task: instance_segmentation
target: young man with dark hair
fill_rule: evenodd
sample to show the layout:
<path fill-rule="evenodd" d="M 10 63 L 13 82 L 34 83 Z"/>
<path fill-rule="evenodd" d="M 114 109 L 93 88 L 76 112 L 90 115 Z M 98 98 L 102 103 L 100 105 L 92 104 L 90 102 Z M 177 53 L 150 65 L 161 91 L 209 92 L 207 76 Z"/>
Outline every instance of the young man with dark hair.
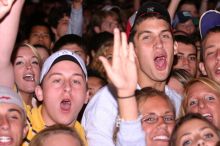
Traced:
<path fill-rule="evenodd" d="M 31 24 L 30 28 L 27 33 L 27 39 L 28 43 L 30 43 L 32 45 L 38 45 L 36 44 L 42 45 L 50 49 L 51 49 L 52 46 L 54 41 L 55 41 L 54 35 L 51 29 L 49 24 L 44 22 L 33 22 L 35 23 Z"/>
<path fill-rule="evenodd" d="M 89 63 L 89 57 L 87 53 L 86 43 L 85 40 L 81 37 L 77 35 L 73 34 L 69 34 L 62 36 L 54 45 L 53 50 L 52 48 L 53 52 L 55 52 L 59 50 L 68 50 L 74 52 L 80 56 L 83 60 L 86 65 Z"/>
<path fill-rule="evenodd" d="M 152 87 L 165 92 L 171 99 L 175 103 L 176 112 L 178 114 L 181 102 L 181 97 L 176 94 L 177 93 L 170 89 L 166 86 L 166 81 L 169 75 L 172 66 L 174 54 L 178 44 L 174 41 L 171 29 L 171 22 L 169 14 L 165 8 L 159 4 L 154 2 L 149 2 L 142 5 L 138 11 L 135 20 L 134 24 L 131 29 L 130 38 L 134 45 L 134 49 L 136 56 L 137 65 L 138 83 L 137 88 L 139 89 L 145 87 Z M 83 116 L 82 123 L 85 129 L 86 135 L 90 146 L 114 146 L 113 134 L 115 130 L 115 126 L 118 113 L 118 105 L 116 99 L 116 92 L 113 91 L 110 85 L 101 89 L 93 98 L 88 104 Z M 122 46 L 126 44 L 122 44 Z M 125 35 L 122 36 L 126 37 Z"/>
<path fill-rule="evenodd" d="M 188 37 L 183 35 L 176 35 L 175 37 L 175 41 L 177 41 L 178 45 L 177 51 L 178 49 L 178 51 L 175 62 L 173 67 L 176 68 L 183 69 L 187 71 L 189 73 L 194 77 L 196 77 L 197 70 L 198 66 L 197 54 L 197 50 L 195 45 L 193 41 Z"/>

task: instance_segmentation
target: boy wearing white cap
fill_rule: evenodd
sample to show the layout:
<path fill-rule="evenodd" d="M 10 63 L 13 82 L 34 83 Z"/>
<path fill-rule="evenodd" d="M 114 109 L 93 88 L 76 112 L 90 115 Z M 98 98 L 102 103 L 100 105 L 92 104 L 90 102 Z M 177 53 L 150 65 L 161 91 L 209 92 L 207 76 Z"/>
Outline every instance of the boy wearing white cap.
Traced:
<path fill-rule="evenodd" d="M 61 50 L 51 55 L 45 62 L 42 69 L 40 80 L 40 86 L 37 86 L 35 92 L 38 99 L 42 104 L 37 108 L 32 109 L 32 115 L 30 118 L 31 127 L 30 127 L 26 142 L 26 144 L 32 139 L 34 135 L 46 127 L 56 124 L 62 124 L 67 126 L 74 127 L 79 135 L 86 145 L 87 145 L 85 137 L 84 131 L 79 122 L 76 121 L 77 116 L 81 109 L 84 103 L 86 103 L 88 99 L 87 80 L 87 74 L 86 67 L 82 59 L 76 54 L 66 50 Z"/>
<path fill-rule="evenodd" d="M 18 94 L 16 93 L 10 88 L 2 86 L 0 86 L 0 143 L 1 145 L 14 146 L 20 146 L 22 142 L 22 141 L 25 137 L 28 130 L 28 127 L 26 123 L 26 115 L 22 101 Z"/>

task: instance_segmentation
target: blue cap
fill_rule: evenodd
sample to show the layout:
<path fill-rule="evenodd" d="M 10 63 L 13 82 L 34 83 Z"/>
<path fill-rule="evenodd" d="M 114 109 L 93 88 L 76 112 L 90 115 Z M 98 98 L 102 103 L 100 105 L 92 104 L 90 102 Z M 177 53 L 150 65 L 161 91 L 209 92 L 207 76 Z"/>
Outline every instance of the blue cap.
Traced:
<path fill-rule="evenodd" d="M 204 38 L 209 31 L 211 29 L 217 26 L 220 26 L 220 12 L 216 10 L 209 10 L 207 11 L 202 15 L 200 19 L 199 26 L 201 38 Z"/>

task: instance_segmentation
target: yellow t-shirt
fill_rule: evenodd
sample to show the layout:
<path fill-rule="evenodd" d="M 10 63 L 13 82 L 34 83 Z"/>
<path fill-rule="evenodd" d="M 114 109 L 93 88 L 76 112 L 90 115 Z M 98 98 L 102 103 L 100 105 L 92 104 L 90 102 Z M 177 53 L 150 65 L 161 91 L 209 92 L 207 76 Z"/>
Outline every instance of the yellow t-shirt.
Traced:
<path fill-rule="evenodd" d="M 22 145 L 23 146 L 28 146 L 30 142 L 31 139 L 39 132 L 45 128 L 46 128 L 41 114 L 42 106 L 37 107 L 39 108 L 33 108 L 31 111 L 31 116 L 28 115 L 29 129 L 27 136 L 25 139 L 25 140 Z M 83 141 L 85 145 L 86 146 L 88 146 L 88 143 L 87 143 L 83 127 L 81 125 L 78 121 L 76 121 L 73 128 L 74 128 L 79 135 L 80 137 Z"/>

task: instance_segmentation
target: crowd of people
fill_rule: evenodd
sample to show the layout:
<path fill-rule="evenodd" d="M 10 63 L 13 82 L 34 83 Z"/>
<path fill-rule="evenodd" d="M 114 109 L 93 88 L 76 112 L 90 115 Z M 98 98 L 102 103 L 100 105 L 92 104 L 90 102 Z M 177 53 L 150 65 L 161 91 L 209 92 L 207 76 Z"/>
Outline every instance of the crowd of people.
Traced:
<path fill-rule="evenodd" d="M 193 146 L 197 145 L 220 146 L 220 114 L 219 110 L 220 104 L 220 11 L 220 2 L 213 0 L 201 0 L 201 2 L 190 0 L 161 0 L 153 1 L 147 0 L 121 1 L 105 0 L 100 2 L 81 0 L 0 0 L 0 134 L 0 146 L 41 146 L 52 145 L 81 146 Z"/>

